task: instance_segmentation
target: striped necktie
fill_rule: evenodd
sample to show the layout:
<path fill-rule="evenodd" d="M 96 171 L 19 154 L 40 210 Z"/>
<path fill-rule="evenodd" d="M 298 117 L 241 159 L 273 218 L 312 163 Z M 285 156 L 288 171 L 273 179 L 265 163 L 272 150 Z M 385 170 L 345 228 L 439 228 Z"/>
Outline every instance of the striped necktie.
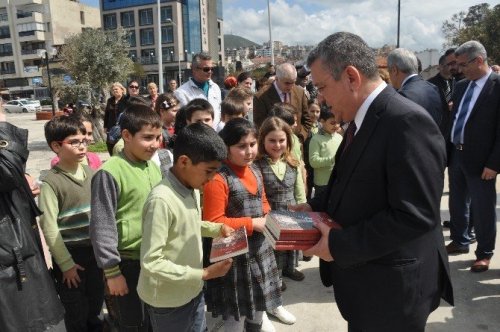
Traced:
<path fill-rule="evenodd" d="M 462 107 L 460 109 L 457 114 L 452 139 L 452 143 L 457 144 L 463 144 L 463 131 L 465 124 L 468 111 L 475 87 L 477 86 L 475 82 L 471 81 L 469 88 L 463 99 Z"/>

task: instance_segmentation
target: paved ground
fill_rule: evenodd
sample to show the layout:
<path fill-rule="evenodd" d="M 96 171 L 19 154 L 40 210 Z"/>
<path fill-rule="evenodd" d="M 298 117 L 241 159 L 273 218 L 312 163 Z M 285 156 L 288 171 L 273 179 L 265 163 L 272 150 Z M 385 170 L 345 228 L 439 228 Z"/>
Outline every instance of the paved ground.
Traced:
<path fill-rule="evenodd" d="M 484 273 L 476 274 L 469 272 L 468 268 L 474 259 L 472 246 L 470 254 L 450 257 L 450 265 L 455 294 L 455 308 L 444 303 L 430 316 L 426 330 L 431 332 L 452 331 L 468 332 L 473 331 L 500 331 L 500 259 L 496 255 L 492 262 L 490 270 Z M 334 302 L 332 289 L 323 287 L 320 282 L 317 266 L 317 258 L 309 262 L 301 262 L 299 269 L 307 276 L 303 282 L 295 282 L 285 278 L 288 287 L 283 296 L 285 307 L 297 317 L 297 323 L 291 326 L 286 325 L 273 321 L 277 331 L 335 331 L 342 332 L 347 331 L 347 325 L 341 316 Z M 30 130 L 30 156 L 26 171 L 36 177 L 42 169 L 47 169 L 53 154 L 47 147 L 43 133 L 43 124 L 47 121 L 36 121 L 34 114 L 8 114 L 7 119 L 16 125 Z M 448 189 L 445 185 L 445 192 L 442 199 L 441 210 L 443 220 L 448 219 L 449 214 L 447 209 Z M 218 320 L 209 319 L 209 325 L 212 330 L 217 330 Z M 449 231 L 445 230 L 445 238 L 448 242 Z M 497 182 L 497 188 L 500 193 L 500 187 Z"/>

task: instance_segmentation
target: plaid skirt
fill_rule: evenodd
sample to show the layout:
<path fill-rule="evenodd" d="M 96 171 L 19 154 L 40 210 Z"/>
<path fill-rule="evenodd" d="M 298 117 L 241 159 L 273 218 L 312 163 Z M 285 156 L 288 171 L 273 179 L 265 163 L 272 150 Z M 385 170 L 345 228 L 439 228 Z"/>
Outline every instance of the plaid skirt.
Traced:
<path fill-rule="evenodd" d="M 300 260 L 302 255 L 301 251 L 293 250 L 290 250 L 286 251 L 274 251 L 275 253 L 275 257 L 278 269 L 281 270 L 289 271 L 293 271 L 298 265 L 299 260 Z"/>
<path fill-rule="evenodd" d="M 256 232 L 248 238 L 249 246 L 249 253 L 234 257 L 232 266 L 228 273 L 224 277 L 208 280 L 205 295 L 207 307 L 207 311 L 211 312 L 213 317 L 222 316 L 224 320 L 234 317 L 237 321 L 242 315 L 254 320 L 255 311 L 265 311 L 270 310 L 282 305 L 281 291 L 278 271 L 273 250 L 265 239 L 262 233 Z"/>

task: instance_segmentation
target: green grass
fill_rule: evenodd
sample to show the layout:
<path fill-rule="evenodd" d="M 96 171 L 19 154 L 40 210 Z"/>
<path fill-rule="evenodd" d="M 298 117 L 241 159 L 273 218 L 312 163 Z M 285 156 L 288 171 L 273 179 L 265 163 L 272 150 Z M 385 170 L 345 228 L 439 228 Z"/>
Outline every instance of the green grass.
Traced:
<path fill-rule="evenodd" d="M 91 152 L 105 152 L 109 151 L 107 149 L 106 143 L 103 141 L 99 142 L 97 142 L 94 144 L 88 146 L 88 151 Z"/>

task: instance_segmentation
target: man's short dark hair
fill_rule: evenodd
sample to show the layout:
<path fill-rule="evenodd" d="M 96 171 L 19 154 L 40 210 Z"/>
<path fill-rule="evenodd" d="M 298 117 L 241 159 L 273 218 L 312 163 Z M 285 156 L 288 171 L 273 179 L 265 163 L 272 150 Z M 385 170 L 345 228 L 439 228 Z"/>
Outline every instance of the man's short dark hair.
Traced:
<path fill-rule="evenodd" d="M 72 116 L 64 116 L 55 117 L 45 124 L 44 129 L 45 136 L 47 143 L 50 147 L 52 142 L 57 142 L 64 141 L 68 136 L 75 135 L 79 133 L 86 134 L 86 130 L 84 125 L 82 121 L 78 117 Z"/>
<path fill-rule="evenodd" d="M 227 147 L 214 129 L 202 123 L 194 123 L 185 127 L 176 138 L 175 144 L 173 149 L 174 163 L 177 161 L 180 156 L 184 155 L 190 158 L 193 164 L 197 164 L 201 162 L 222 161 L 227 158 Z"/>
<path fill-rule="evenodd" d="M 295 114 L 296 116 L 296 111 L 294 107 L 291 105 L 287 103 L 275 103 L 269 112 L 269 116 L 275 116 L 281 119 L 289 125 L 293 127 L 296 121 L 294 117 Z"/>
<path fill-rule="evenodd" d="M 439 65 L 443 66 L 444 65 L 445 65 L 446 56 L 445 55 L 441 55 L 443 56 L 440 56 L 439 61 L 438 60 Z"/>
<path fill-rule="evenodd" d="M 201 98 L 197 98 L 192 100 L 185 106 L 186 120 L 191 121 L 192 116 L 194 112 L 198 111 L 202 111 L 209 112 L 211 115 L 213 121 L 214 118 L 214 111 L 212 105 L 206 100 Z"/>
<path fill-rule="evenodd" d="M 334 118 L 334 114 L 330 111 L 325 109 L 321 109 L 319 119 L 325 121 L 331 118 Z"/>
<path fill-rule="evenodd" d="M 362 38 L 354 34 L 347 32 L 338 32 L 329 36 L 319 43 L 308 55 L 307 64 L 309 68 L 316 60 L 320 60 L 323 65 L 329 70 L 331 75 L 335 80 L 339 80 L 341 74 L 346 67 L 350 66 L 354 67 L 363 74 L 366 78 L 374 80 L 379 78 L 378 69 L 376 62 L 374 51 L 368 46 Z"/>
<path fill-rule="evenodd" d="M 127 106 L 121 117 L 120 122 L 120 126 L 122 131 L 126 129 L 133 135 L 140 131 L 144 126 L 150 126 L 154 128 L 162 128 L 162 123 L 159 115 L 151 109 L 150 105 L 145 104 L 141 102 L 130 102 Z"/>
<path fill-rule="evenodd" d="M 245 108 L 243 102 L 239 102 L 233 99 L 227 98 L 221 102 L 221 115 L 230 116 L 244 115 L 245 111 Z"/>
<path fill-rule="evenodd" d="M 444 54 L 445 57 L 449 56 L 450 54 L 454 54 L 455 52 L 455 48 L 450 48 L 446 50 Z"/>

